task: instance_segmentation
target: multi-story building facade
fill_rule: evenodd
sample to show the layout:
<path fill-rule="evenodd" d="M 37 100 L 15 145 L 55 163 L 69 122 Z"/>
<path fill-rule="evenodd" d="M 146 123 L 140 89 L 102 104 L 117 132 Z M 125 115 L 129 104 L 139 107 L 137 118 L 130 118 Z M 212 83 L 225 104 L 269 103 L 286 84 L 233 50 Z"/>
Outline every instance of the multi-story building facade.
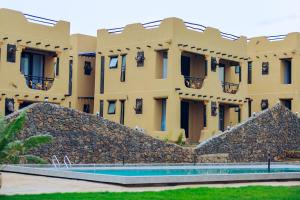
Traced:
<path fill-rule="evenodd" d="M 219 130 L 223 131 L 227 126 L 231 126 L 243 120 L 248 116 L 247 99 L 247 73 L 241 73 L 247 70 L 246 38 L 227 35 L 216 29 L 199 27 L 176 18 L 169 18 L 150 24 L 134 24 L 128 25 L 123 29 L 116 29 L 110 30 L 102 29 L 98 31 L 97 45 L 95 90 L 95 96 L 94 107 L 103 117 L 131 127 L 140 127 L 153 136 L 175 140 L 182 134 L 188 139 L 194 142 L 198 142 L 210 137 Z"/>
<path fill-rule="evenodd" d="M 95 75 L 95 61 L 96 41 L 96 37 L 85 35 L 79 34 L 71 35 L 71 40 L 70 61 L 70 71 L 72 83 L 68 85 L 73 89 L 69 89 L 72 91 L 71 97 L 73 105 L 71 107 L 84 112 L 90 113 L 94 113 L 93 109 L 94 103 L 94 97 Z"/>
<path fill-rule="evenodd" d="M 300 109 L 300 79 L 298 75 L 300 72 L 300 42 L 300 33 L 291 33 L 287 35 L 283 35 L 267 37 L 258 37 L 250 39 L 248 43 L 248 54 L 249 58 L 248 65 L 248 74 L 249 98 L 250 96 L 249 106 L 252 112 L 256 112 L 273 106 L 278 102 L 282 103 L 293 111 L 299 113 Z"/>
<path fill-rule="evenodd" d="M 300 33 L 291 33 L 287 35 L 251 38 L 240 37 L 224 33 L 216 29 L 182 21 L 176 17 L 144 24 L 131 24 L 122 28 L 98 30 L 97 37 L 78 34 L 70 35 L 70 23 L 63 21 L 57 21 L 30 15 L 7 9 L 0 9 L 0 115 L 6 115 L 35 102 L 47 101 L 89 113 L 93 113 L 133 128 L 138 127 L 153 136 L 176 141 L 181 135 L 192 142 L 202 141 L 248 118 L 253 112 L 257 112 L 280 102 L 295 112 L 300 112 L 299 86 L 300 44 Z"/>
<path fill-rule="evenodd" d="M 29 15 L 25 15 L 19 12 L 6 9 L 0 9 L 0 63 L 0 114 L 4 115 L 26 106 L 34 102 L 47 101 L 65 106 L 69 106 L 66 99 L 69 94 L 68 87 L 68 79 L 69 71 L 67 67 L 69 62 L 69 51 L 70 43 L 69 39 L 70 31 L 70 23 L 63 21 L 55 21 Z M 46 24 L 48 25 L 41 25 L 41 23 Z"/>

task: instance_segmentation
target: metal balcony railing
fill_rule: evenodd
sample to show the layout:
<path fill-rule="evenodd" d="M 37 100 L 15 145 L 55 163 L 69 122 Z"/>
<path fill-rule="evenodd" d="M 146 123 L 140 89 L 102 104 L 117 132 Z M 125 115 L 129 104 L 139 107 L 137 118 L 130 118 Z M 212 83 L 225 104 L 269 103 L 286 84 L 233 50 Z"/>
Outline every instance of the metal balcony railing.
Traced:
<path fill-rule="evenodd" d="M 197 89 L 201 89 L 203 84 L 204 78 L 197 77 L 185 76 L 184 77 L 185 86 L 189 88 Z"/>
<path fill-rule="evenodd" d="M 232 94 L 236 94 L 239 88 L 239 84 L 227 82 L 222 82 L 223 92 Z"/>
<path fill-rule="evenodd" d="M 28 21 L 41 24 L 46 25 L 54 26 L 58 21 L 46 18 L 33 15 L 29 14 L 23 14 L 26 18 Z"/>
<path fill-rule="evenodd" d="M 24 75 L 26 80 L 26 82 L 29 88 L 37 90 L 47 90 L 51 88 L 53 84 L 54 80 L 54 78 L 42 77 L 28 75 Z"/>

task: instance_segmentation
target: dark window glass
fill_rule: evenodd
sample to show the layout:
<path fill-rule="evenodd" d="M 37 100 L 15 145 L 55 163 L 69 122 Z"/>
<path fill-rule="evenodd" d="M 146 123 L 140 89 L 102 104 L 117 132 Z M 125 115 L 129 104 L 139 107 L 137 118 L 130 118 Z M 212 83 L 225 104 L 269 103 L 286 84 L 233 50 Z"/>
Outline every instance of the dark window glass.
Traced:
<path fill-rule="evenodd" d="M 261 110 L 264 110 L 268 108 L 269 107 L 268 100 L 267 99 L 263 99 L 262 101 L 261 99 Z"/>
<path fill-rule="evenodd" d="M 72 79 L 73 73 L 72 68 L 73 64 L 73 60 L 70 60 L 69 63 L 69 83 L 68 94 L 71 95 L 72 95 Z"/>
<path fill-rule="evenodd" d="M 211 57 L 211 71 L 216 72 L 217 65 L 218 65 L 217 61 L 215 57 Z"/>
<path fill-rule="evenodd" d="M 91 62 L 87 61 L 85 61 L 84 68 L 84 74 L 87 75 L 91 75 L 92 69 Z"/>
<path fill-rule="evenodd" d="M 283 105 L 289 109 L 291 110 L 292 108 L 292 99 L 282 99 L 280 100 L 282 104 Z"/>
<path fill-rule="evenodd" d="M 121 100 L 120 102 L 121 106 L 120 115 L 120 124 L 124 125 L 125 115 L 125 100 Z"/>
<path fill-rule="evenodd" d="M 100 117 L 103 117 L 104 103 L 104 101 L 102 100 L 100 100 L 100 113 L 99 111 Z"/>
<path fill-rule="evenodd" d="M 57 57 L 55 67 L 55 75 L 58 76 L 59 76 L 59 57 Z"/>
<path fill-rule="evenodd" d="M 143 108 L 143 99 L 136 99 L 136 105 L 135 110 L 136 114 L 142 114 Z"/>
<path fill-rule="evenodd" d="M 122 55 L 121 66 L 121 75 L 120 80 L 121 82 L 125 82 L 126 76 L 126 55 Z"/>
<path fill-rule="evenodd" d="M 145 61 L 144 52 L 142 51 L 138 52 L 137 51 L 136 63 L 137 61 L 137 66 L 140 67 L 144 66 L 144 59 Z"/>
<path fill-rule="evenodd" d="M 83 112 L 88 113 L 90 113 L 90 105 L 88 104 L 84 104 L 83 108 Z"/>
<path fill-rule="evenodd" d="M 103 94 L 104 92 L 104 79 L 105 63 L 105 57 L 103 56 L 101 56 L 100 73 L 100 94 Z"/>
<path fill-rule="evenodd" d="M 262 65 L 262 75 L 266 75 L 269 74 L 269 62 L 263 62 Z"/>
<path fill-rule="evenodd" d="M 13 64 L 16 60 L 16 45 L 8 44 L 7 45 L 7 62 L 12 62 Z"/>
<path fill-rule="evenodd" d="M 248 77 L 247 82 L 248 84 L 252 84 L 252 62 L 248 62 Z"/>

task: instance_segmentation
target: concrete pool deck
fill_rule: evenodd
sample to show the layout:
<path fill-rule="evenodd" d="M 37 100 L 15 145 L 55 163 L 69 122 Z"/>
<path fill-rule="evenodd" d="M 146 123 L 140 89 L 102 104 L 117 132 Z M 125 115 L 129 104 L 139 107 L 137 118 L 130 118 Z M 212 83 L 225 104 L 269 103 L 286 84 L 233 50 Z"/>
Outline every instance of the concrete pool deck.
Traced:
<path fill-rule="evenodd" d="M 188 185 L 166 186 L 137 187 L 128 187 L 116 185 L 76 180 L 75 180 L 39 176 L 2 172 L 2 182 L 3 184 L 0 190 L 0 195 L 29 194 L 52 193 L 79 192 L 103 192 L 107 191 L 112 192 L 132 192 L 153 191 L 157 191 L 175 189 L 184 188 L 207 187 L 238 187 L 255 185 L 272 186 L 300 186 L 300 181 L 260 182 L 237 183 L 215 184 L 200 184 Z"/>

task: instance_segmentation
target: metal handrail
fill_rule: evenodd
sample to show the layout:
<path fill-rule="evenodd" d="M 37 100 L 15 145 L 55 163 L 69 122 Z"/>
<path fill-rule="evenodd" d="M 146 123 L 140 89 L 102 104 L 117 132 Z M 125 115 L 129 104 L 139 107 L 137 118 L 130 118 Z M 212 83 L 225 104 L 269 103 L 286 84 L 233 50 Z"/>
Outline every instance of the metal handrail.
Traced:
<path fill-rule="evenodd" d="M 27 82 L 27 85 L 32 89 L 42 90 L 46 90 L 50 89 L 54 81 L 54 78 L 44 77 L 35 76 L 29 75 L 24 75 L 25 78 Z"/>
<path fill-rule="evenodd" d="M 27 20 L 37 22 L 44 24 L 51 25 L 55 25 L 58 21 L 46 18 L 33 15 L 29 14 L 23 14 Z"/>
<path fill-rule="evenodd" d="M 56 155 L 53 155 L 51 161 L 52 161 L 52 165 L 56 168 L 59 168 L 60 167 L 60 163 Z"/>
<path fill-rule="evenodd" d="M 66 167 L 66 168 L 71 168 L 72 166 L 72 164 L 67 155 L 65 155 L 64 158 L 64 163 Z M 68 166 L 69 164 L 69 167 Z"/>
<path fill-rule="evenodd" d="M 196 89 L 201 89 L 202 87 L 202 83 L 203 85 L 204 78 L 199 77 L 185 76 L 184 77 L 184 82 L 186 87 Z"/>
<path fill-rule="evenodd" d="M 239 83 L 224 82 L 220 82 L 222 83 L 223 91 L 223 92 L 232 94 L 236 94 L 239 88 Z"/>

